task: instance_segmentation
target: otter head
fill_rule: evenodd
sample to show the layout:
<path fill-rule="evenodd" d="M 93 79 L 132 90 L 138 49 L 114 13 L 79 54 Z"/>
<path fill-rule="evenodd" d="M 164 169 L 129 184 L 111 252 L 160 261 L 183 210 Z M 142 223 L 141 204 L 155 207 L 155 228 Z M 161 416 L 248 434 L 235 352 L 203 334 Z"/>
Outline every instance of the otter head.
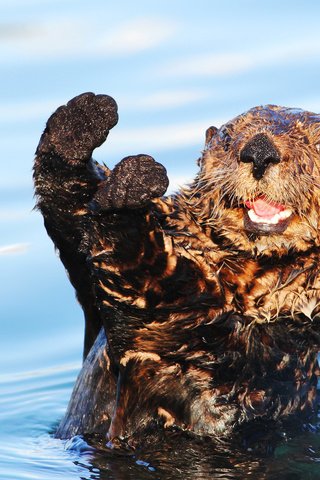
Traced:
<path fill-rule="evenodd" d="M 207 131 L 206 148 L 200 161 L 201 169 L 193 188 L 192 196 L 197 216 L 203 226 L 207 226 L 214 236 L 234 248 L 256 254 L 283 255 L 291 251 L 304 251 L 315 246 L 320 246 L 319 224 L 320 212 L 320 116 L 309 112 L 269 105 L 254 108 L 224 125 L 219 129 L 212 127 Z"/>

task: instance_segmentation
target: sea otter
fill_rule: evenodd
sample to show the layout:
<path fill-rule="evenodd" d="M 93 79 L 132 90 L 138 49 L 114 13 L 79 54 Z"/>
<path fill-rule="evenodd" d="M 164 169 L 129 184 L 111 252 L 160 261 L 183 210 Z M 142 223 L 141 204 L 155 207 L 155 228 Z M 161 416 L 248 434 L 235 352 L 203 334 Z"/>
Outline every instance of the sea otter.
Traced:
<path fill-rule="evenodd" d="M 255 107 L 219 128 L 211 127 L 207 130 L 205 148 L 199 162 L 200 170 L 192 184 L 173 195 L 164 198 L 168 183 L 165 167 L 146 154 L 125 157 L 111 170 L 91 159 L 93 150 L 104 142 L 110 130 L 117 122 L 117 105 L 110 96 L 85 93 L 59 108 L 49 119 L 37 149 L 34 169 L 35 191 L 48 233 L 58 250 L 85 315 L 84 365 L 73 394 L 68 411 L 57 432 L 59 437 L 98 432 L 106 434 L 113 446 L 124 439 L 133 444 L 154 429 L 176 429 L 216 438 L 230 437 L 243 425 L 254 421 L 275 420 L 310 412 L 316 407 L 316 387 L 319 374 L 317 355 L 320 345 L 320 216 L 320 116 L 310 112 L 271 105 Z"/>

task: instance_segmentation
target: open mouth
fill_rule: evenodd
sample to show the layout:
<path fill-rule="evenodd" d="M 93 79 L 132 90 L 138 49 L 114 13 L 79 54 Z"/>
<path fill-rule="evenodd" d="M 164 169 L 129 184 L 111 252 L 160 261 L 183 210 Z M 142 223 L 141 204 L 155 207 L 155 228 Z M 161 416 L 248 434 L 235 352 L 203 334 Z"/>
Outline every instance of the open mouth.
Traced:
<path fill-rule="evenodd" d="M 263 234 L 278 233 L 282 233 L 286 229 L 290 222 L 293 212 L 293 211 L 282 204 L 269 201 L 265 197 L 261 196 L 252 201 L 246 201 L 245 206 L 247 207 L 244 218 L 244 225 L 246 230 L 252 232 Z"/>

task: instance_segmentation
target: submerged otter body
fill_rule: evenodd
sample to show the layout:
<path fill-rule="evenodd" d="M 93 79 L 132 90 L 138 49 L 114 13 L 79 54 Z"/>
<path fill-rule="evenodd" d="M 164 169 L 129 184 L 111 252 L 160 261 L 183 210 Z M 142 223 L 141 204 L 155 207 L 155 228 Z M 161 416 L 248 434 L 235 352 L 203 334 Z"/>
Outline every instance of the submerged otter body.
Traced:
<path fill-rule="evenodd" d="M 36 193 L 47 231 L 56 245 L 84 311 L 86 320 L 85 361 L 66 415 L 58 430 L 59 437 L 98 432 L 103 433 L 115 444 L 117 439 L 142 439 L 151 429 L 174 428 L 214 437 L 229 437 L 247 422 L 278 420 L 294 414 L 307 414 L 315 408 L 318 372 L 317 355 L 320 344 L 319 302 L 320 298 L 320 237 L 319 232 L 320 190 L 320 115 L 276 106 L 256 107 L 218 129 L 212 127 L 207 131 L 206 146 L 200 161 L 200 171 L 192 184 L 175 195 L 163 198 L 168 184 L 165 168 L 146 155 L 126 157 L 111 171 L 91 160 L 92 150 L 101 145 L 117 121 L 116 104 L 110 97 L 88 93 L 75 98 L 52 114 L 39 143 L 34 170 Z"/>

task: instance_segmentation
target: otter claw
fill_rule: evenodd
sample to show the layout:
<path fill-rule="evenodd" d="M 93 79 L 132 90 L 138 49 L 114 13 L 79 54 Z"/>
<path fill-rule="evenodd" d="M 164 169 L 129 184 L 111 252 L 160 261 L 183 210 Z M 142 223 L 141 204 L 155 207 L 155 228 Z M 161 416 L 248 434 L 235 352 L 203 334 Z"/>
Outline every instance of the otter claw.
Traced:
<path fill-rule="evenodd" d="M 138 155 L 126 157 L 117 164 L 106 181 L 100 187 L 94 198 L 94 202 L 95 206 L 102 210 L 128 208 L 132 209 L 142 207 L 146 205 L 154 198 L 161 197 L 165 192 L 169 183 L 165 168 L 150 156 L 146 155 Z"/>
<path fill-rule="evenodd" d="M 116 124 L 118 119 L 117 110 L 117 105 L 111 96 L 103 95 L 96 95 L 92 93 L 84 93 L 72 99 L 64 106 L 59 107 L 56 111 L 49 119 L 47 123 L 46 128 L 42 136 L 37 150 L 37 154 L 43 154 L 54 152 L 69 163 L 75 165 L 87 160 L 91 157 L 93 150 L 101 145 L 106 139 L 110 129 Z"/>

